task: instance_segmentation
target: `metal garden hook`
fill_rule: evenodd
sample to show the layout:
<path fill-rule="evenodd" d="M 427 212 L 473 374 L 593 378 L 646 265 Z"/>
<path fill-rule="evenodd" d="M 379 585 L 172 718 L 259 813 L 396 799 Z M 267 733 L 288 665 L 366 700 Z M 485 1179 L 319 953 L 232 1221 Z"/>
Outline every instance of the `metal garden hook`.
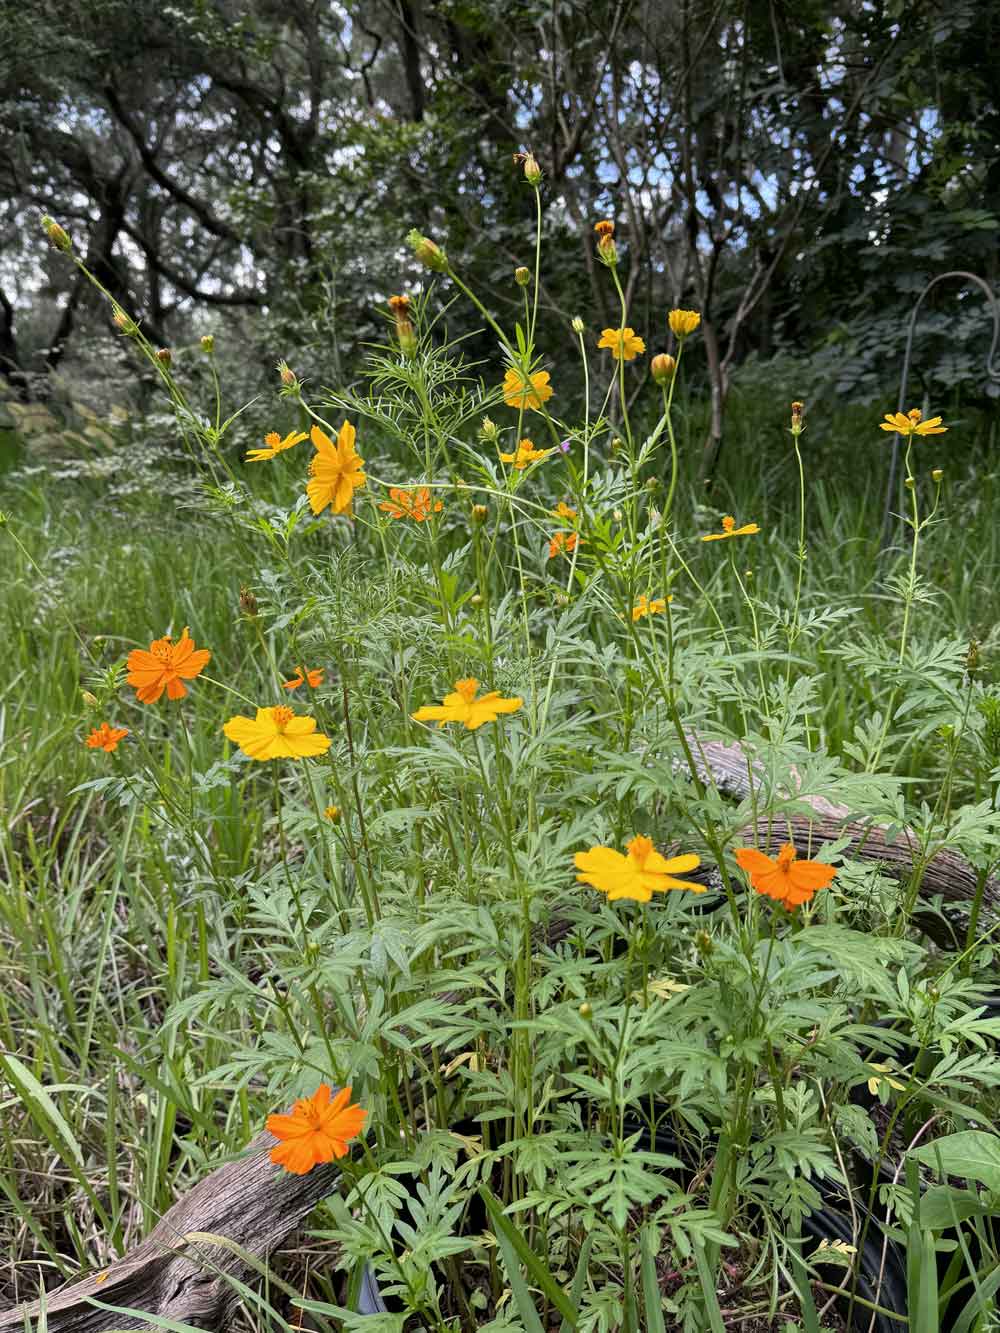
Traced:
<path fill-rule="evenodd" d="M 897 412 L 904 412 L 914 337 L 917 319 L 923 301 L 937 284 L 950 279 L 958 278 L 978 286 L 986 297 L 993 320 L 993 335 L 986 361 L 986 374 L 988 379 L 1000 384 L 1000 365 L 993 364 L 1000 338 L 1000 306 L 992 289 L 984 279 L 970 272 L 955 270 L 934 277 L 925 286 L 915 304 L 909 320 L 897 407 Z M 890 535 L 893 503 L 899 456 L 902 440 L 899 435 L 894 435 L 880 542 L 880 556 L 888 549 Z"/>

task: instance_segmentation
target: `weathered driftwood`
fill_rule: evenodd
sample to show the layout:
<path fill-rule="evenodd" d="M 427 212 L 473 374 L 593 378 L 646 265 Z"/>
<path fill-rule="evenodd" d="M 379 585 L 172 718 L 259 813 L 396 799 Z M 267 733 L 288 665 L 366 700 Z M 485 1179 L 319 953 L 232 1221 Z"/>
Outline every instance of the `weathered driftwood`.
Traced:
<path fill-rule="evenodd" d="M 772 851 L 787 840 L 789 822 L 797 845 L 801 850 L 810 845 L 817 848 L 822 842 L 851 837 L 845 856 L 879 863 L 881 869 L 898 879 L 909 879 L 920 847 L 910 830 L 901 830 L 892 842 L 887 840 L 885 828 L 870 821 L 851 819 L 849 808 L 815 796 L 805 796 L 798 798 L 816 810 L 815 817 L 794 816 L 772 821 L 763 818 L 744 832 L 760 849 Z M 740 745 L 706 740 L 692 733 L 687 736 L 701 777 L 713 779 L 723 793 L 739 800 L 751 794 L 751 768 Z M 973 901 L 978 880 L 977 872 L 961 857 L 945 849 L 937 853 L 925 867 L 921 882 L 921 895 L 924 899 L 940 895 L 945 903 L 968 906 Z M 983 897 L 983 909 L 993 913 L 1000 911 L 1000 882 L 993 878 L 986 880 Z"/>
<path fill-rule="evenodd" d="M 193 1233 L 210 1233 L 227 1238 L 258 1259 L 265 1259 L 306 1217 L 319 1201 L 335 1192 L 340 1172 L 334 1165 L 322 1165 L 299 1177 L 269 1162 L 269 1153 L 276 1141 L 266 1130 L 251 1142 L 246 1155 L 215 1170 L 172 1206 L 143 1242 L 109 1267 L 105 1274 L 96 1274 L 45 1297 L 48 1333 L 103 1333 L 107 1330 L 154 1329 L 154 1325 L 133 1315 L 118 1314 L 97 1308 L 90 1300 L 167 1317 L 203 1329 L 227 1329 L 237 1296 L 227 1277 L 252 1277 L 246 1264 L 232 1250 L 202 1238 L 190 1239 Z M 0 1333 L 36 1327 L 41 1310 L 37 1302 L 0 1311 Z"/>

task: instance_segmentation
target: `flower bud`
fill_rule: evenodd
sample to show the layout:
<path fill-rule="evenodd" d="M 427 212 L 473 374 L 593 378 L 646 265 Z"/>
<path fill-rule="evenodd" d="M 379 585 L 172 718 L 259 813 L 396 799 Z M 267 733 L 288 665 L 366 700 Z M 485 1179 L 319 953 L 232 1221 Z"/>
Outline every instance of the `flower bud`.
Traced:
<path fill-rule="evenodd" d="M 623 446 L 623 442 L 620 437 L 614 436 L 610 442 L 609 451 L 612 456 L 618 453 Z"/>
<path fill-rule="evenodd" d="M 485 523 L 488 516 L 488 507 L 483 504 L 474 504 L 471 508 L 471 515 L 474 522 L 478 524 Z"/>
<path fill-rule="evenodd" d="M 965 665 L 965 670 L 970 677 L 974 676 L 980 666 L 981 657 L 980 652 L 980 645 L 979 641 L 975 639 L 971 639 L 968 647 Z"/>
<path fill-rule="evenodd" d="M 528 268 L 524 266 L 519 266 L 515 269 L 514 278 L 518 286 L 525 287 L 530 283 L 530 272 Z"/>
<path fill-rule="evenodd" d="M 470 604 L 477 608 L 483 604 L 484 599 L 482 595 L 476 592 L 470 599 Z"/>
<path fill-rule="evenodd" d="M 804 428 L 803 423 L 803 412 L 804 406 L 802 402 L 794 400 L 791 404 L 791 421 L 790 430 L 794 437 L 798 437 L 802 432 Z"/>
<path fill-rule="evenodd" d="M 904 479 L 904 486 L 909 490 L 913 490 L 915 486 L 915 478 L 909 476 Z"/>
<path fill-rule="evenodd" d="M 660 353 L 653 357 L 650 366 L 652 377 L 657 384 L 668 384 L 676 371 L 676 361 L 673 356 L 665 353 Z"/>
<path fill-rule="evenodd" d="M 940 484 L 943 478 L 943 470 L 940 468 L 936 468 L 932 470 L 931 477 L 935 484 Z"/>
<path fill-rule="evenodd" d="M 617 266 L 618 259 L 614 235 L 614 223 L 609 220 L 603 220 L 596 223 L 594 229 L 598 237 L 597 251 L 599 260 L 609 267 Z"/>
<path fill-rule="evenodd" d="M 437 272 L 445 272 L 448 266 L 446 256 L 434 241 L 424 235 L 414 228 L 407 235 L 406 239 L 412 250 L 417 260 L 430 270 Z"/>
<path fill-rule="evenodd" d="M 479 431 L 479 435 L 482 440 L 488 443 L 495 443 L 498 437 L 498 428 L 494 422 L 488 417 L 484 417 Z"/>
<path fill-rule="evenodd" d="M 242 613 L 247 616 L 252 618 L 258 616 L 258 604 L 254 594 L 249 588 L 242 586 L 239 592 L 239 606 Z"/>
<path fill-rule="evenodd" d="M 81 696 L 85 705 L 90 708 L 94 708 L 99 705 L 99 701 L 93 693 L 85 689 L 81 689 Z"/>
<path fill-rule="evenodd" d="M 645 481 L 645 489 L 651 494 L 655 493 L 660 489 L 661 483 L 659 478 L 651 476 Z"/>
<path fill-rule="evenodd" d="M 293 370 L 288 365 L 283 359 L 278 361 L 276 368 L 279 374 L 282 385 L 287 388 L 291 388 L 297 384 L 297 378 Z"/>
<path fill-rule="evenodd" d="M 397 295 L 389 298 L 389 303 L 394 315 L 396 333 L 401 352 L 408 359 L 414 357 L 417 347 L 417 342 L 414 328 L 409 315 L 410 304 L 408 296 L 403 295 Z"/>
<path fill-rule="evenodd" d="M 324 808 L 324 816 L 332 822 L 339 822 L 341 815 L 341 811 L 339 807 L 335 805 L 330 805 Z"/>
<path fill-rule="evenodd" d="M 210 334 L 205 334 L 200 339 L 200 345 L 202 350 L 208 355 L 214 354 L 214 336 Z"/>
<path fill-rule="evenodd" d="M 72 251 L 72 242 L 70 237 L 63 227 L 48 215 L 42 215 L 41 224 L 51 245 L 56 249 L 66 252 Z"/>
<path fill-rule="evenodd" d="M 623 511 L 620 509 L 615 509 L 613 512 L 613 517 L 614 521 L 620 523 L 623 518 Z"/>
<path fill-rule="evenodd" d="M 165 368 L 170 368 L 172 361 L 172 354 L 169 348 L 160 348 L 155 354 L 157 362 Z"/>
<path fill-rule="evenodd" d="M 584 332 L 584 322 L 581 317 L 576 316 L 572 319 L 571 326 L 572 330 L 575 334 L 579 335 Z"/>
<path fill-rule="evenodd" d="M 582 1002 L 579 1007 L 578 1012 L 581 1018 L 588 1021 L 592 1019 L 593 1014 L 592 1005 L 588 1002 Z"/>
<path fill-rule="evenodd" d="M 696 932 L 694 939 L 695 948 L 700 957 L 705 958 L 710 957 L 713 952 L 715 947 L 713 938 L 706 930 L 702 929 Z"/>
<path fill-rule="evenodd" d="M 120 307 L 116 305 L 113 310 L 112 321 L 119 330 L 126 336 L 133 336 L 137 331 L 137 326 L 134 320 Z"/>
<path fill-rule="evenodd" d="M 542 178 L 542 173 L 539 165 L 533 154 L 529 151 L 523 155 L 523 170 L 526 181 L 533 186 L 537 186 Z"/>

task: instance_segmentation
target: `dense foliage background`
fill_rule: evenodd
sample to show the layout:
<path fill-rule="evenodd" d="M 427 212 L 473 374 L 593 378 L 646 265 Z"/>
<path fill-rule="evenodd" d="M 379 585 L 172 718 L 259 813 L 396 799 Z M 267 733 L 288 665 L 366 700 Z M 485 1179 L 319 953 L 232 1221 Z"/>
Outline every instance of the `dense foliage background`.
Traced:
<path fill-rule="evenodd" d="M 509 157 L 530 146 L 546 172 L 543 336 L 554 357 L 575 355 L 567 324 L 580 307 L 606 323 L 614 318 L 590 243 L 594 219 L 615 217 L 634 326 L 653 348 L 664 338 L 664 309 L 686 303 L 703 311 L 709 459 L 721 443 L 726 399 L 736 370 L 779 355 L 791 396 L 867 402 L 894 395 L 909 310 L 929 277 L 957 267 L 996 281 L 1000 198 L 1000 78 L 995 59 L 1000 10 L 980 0 L 831 0 L 544 0 L 280 0 L 84 0 L 71 6 L 0 5 L 0 384 L 7 399 L 51 398 L 57 372 L 93 402 L 117 376 L 134 380 L 106 305 L 39 241 L 39 212 L 58 216 L 110 293 L 139 315 L 150 339 L 183 355 L 200 334 L 226 328 L 249 394 L 259 389 L 279 347 L 287 346 L 301 375 L 340 378 L 359 346 L 379 332 L 378 300 L 422 278 L 400 241 L 412 224 L 438 238 L 496 310 L 518 306 L 511 270 L 531 252 L 533 199 Z M 953 281 L 938 288 L 920 320 L 914 369 L 935 407 L 984 406 L 999 389 L 983 369 L 991 331 L 982 293 Z M 479 328 L 466 308 L 450 315 L 454 334 Z"/>

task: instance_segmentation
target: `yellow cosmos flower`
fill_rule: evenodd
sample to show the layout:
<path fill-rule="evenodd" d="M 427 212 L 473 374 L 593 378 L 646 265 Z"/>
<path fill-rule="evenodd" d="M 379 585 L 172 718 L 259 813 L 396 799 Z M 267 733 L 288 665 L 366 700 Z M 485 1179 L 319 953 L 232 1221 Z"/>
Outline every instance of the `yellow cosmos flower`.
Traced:
<path fill-rule="evenodd" d="M 722 521 L 723 532 L 706 534 L 700 539 L 706 542 L 744 535 L 750 535 L 758 533 L 760 529 L 756 523 L 748 523 L 736 529 L 734 516 L 726 515 Z"/>
<path fill-rule="evenodd" d="M 293 431 L 288 434 L 282 439 L 277 432 L 270 432 L 265 437 L 264 448 L 250 450 L 246 456 L 245 462 L 270 460 L 282 452 L 288 450 L 307 438 L 306 433 Z"/>
<path fill-rule="evenodd" d="M 499 457 L 502 462 L 510 464 L 518 471 L 524 470 L 530 463 L 548 456 L 553 451 L 549 449 L 536 449 L 532 441 L 526 437 L 518 442 L 516 453 L 500 453 Z"/>
<path fill-rule="evenodd" d="M 365 474 L 362 470 L 364 461 L 355 451 L 356 430 L 352 424 L 345 420 L 339 431 L 336 444 L 315 424 L 311 428 L 310 436 L 316 451 L 309 468 L 310 478 L 307 487 L 312 513 L 319 513 L 329 505 L 335 514 L 350 513 L 354 490 L 365 484 Z"/>
<path fill-rule="evenodd" d="M 608 896 L 609 901 L 624 899 L 649 903 L 654 892 L 664 892 L 674 889 L 685 889 L 699 893 L 706 891 L 703 885 L 675 877 L 677 872 L 688 872 L 700 866 L 700 857 L 690 854 L 667 859 L 657 852 L 648 836 L 636 835 L 627 845 L 627 856 L 609 847 L 596 846 L 575 855 L 575 865 L 581 873 L 576 876 L 578 882 L 590 885 Z"/>
<path fill-rule="evenodd" d="M 538 410 L 554 393 L 549 383 L 550 373 L 545 371 L 535 372 L 526 378 L 524 374 L 519 368 L 509 367 L 505 374 L 503 389 L 504 402 L 508 407 Z"/>
<path fill-rule="evenodd" d="M 295 714 L 289 706 L 281 706 L 258 708 L 255 719 L 239 716 L 232 717 L 223 727 L 224 734 L 251 758 L 262 761 L 280 757 L 293 758 L 314 757 L 326 752 L 331 744 L 330 738 L 316 731 L 316 719 Z"/>
<path fill-rule="evenodd" d="M 663 612 L 666 608 L 667 603 L 673 601 L 673 595 L 669 595 L 666 599 L 657 599 L 650 601 L 646 595 L 640 595 L 631 612 L 632 621 L 636 622 L 652 614 Z"/>
<path fill-rule="evenodd" d="M 424 706 L 411 715 L 415 721 L 437 721 L 440 729 L 450 722 L 462 722 L 468 730 L 474 730 L 485 723 L 495 721 L 499 714 L 513 713 L 523 706 L 522 698 L 502 698 L 496 690 L 476 699 L 479 683 L 477 679 L 469 678 L 455 682 L 454 692 L 445 696 L 442 705 Z"/>
<path fill-rule="evenodd" d="M 674 309 L 669 312 L 668 319 L 669 326 L 674 335 L 679 339 L 684 339 L 696 330 L 701 322 L 701 314 L 692 310 Z"/>
<path fill-rule="evenodd" d="M 941 425 L 942 416 L 935 416 L 926 421 L 922 421 L 922 411 L 914 408 L 906 414 L 899 412 L 892 414 L 886 413 L 884 422 L 880 423 L 880 428 L 885 431 L 899 433 L 905 437 L 933 435 L 946 432 L 948 428 Z"/>
<path fill-rule="evenodd" d="M 616 361 L 624 360 L 629 361 L 635 358 L 638 354 L 645 352 L 645 344 L 642 338 L 637 335 L 631 327 L 620 329 L 605 328 L 597 345 L 597 347 L 610 349 Z"/>

